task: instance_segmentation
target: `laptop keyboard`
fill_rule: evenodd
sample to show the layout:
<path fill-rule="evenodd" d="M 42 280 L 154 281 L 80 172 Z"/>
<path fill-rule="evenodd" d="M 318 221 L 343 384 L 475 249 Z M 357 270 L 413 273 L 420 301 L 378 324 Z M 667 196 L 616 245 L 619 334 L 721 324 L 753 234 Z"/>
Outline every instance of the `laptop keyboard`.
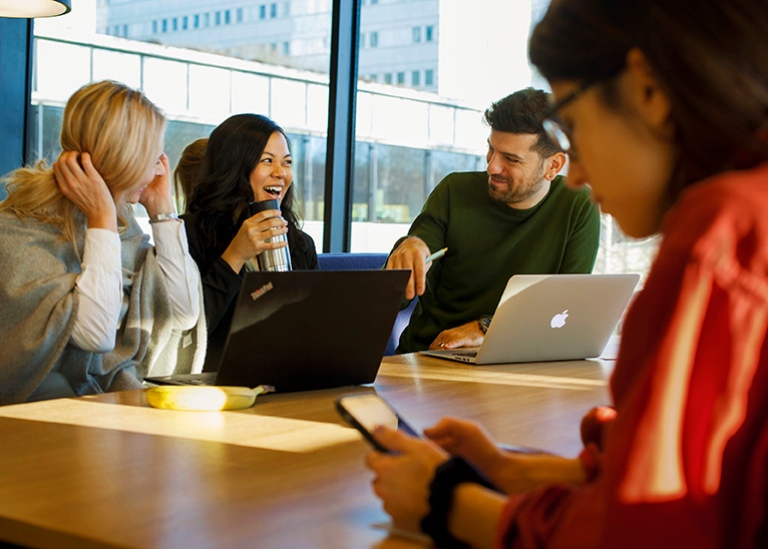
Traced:
<path fill-rule="evenodd" d="M 477 351 L 471 350 L 473 351 L 454 351 L 451 353 L 453 356 L 466 357 L 474 357 L 477 355 Z"/>
<path fill-rule="evenodd" d="M 211 381 L 209 377 L 204 377 L 206 378 L 197 378 L 189 379 L 185 380 L 185 383 L 191 385 L 202 385 L 200 386 L 210 385 Z"/>

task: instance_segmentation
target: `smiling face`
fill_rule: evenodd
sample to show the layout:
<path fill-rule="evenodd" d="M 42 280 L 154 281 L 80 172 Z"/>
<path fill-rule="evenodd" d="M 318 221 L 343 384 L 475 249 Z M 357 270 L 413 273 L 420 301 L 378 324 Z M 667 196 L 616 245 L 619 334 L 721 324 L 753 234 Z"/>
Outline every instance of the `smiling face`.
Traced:
<path fill-rule="evenodd" d="M 617 87 L 621 106 L 608 108 L 602 100 L 597 89 L 591 89 L 558 112 L 568 130 L 571 143 L 578 153 L 571 158 L 567 180 L 572 187 L 587 185 L 591 186 L 593 199 L 603 211 L 614 217 L 625 234 L 637 238 L 651 236 L 659 231 L 664 214 L 669 207 L 668 188 L 675 164 L 675 153 L 668 107 L 663 92 L 628 63 L 628 70 L 618 78 Z M 575 82 L 553 82 L 552 89 L 556 99 L 565 97 L 578 86 Z"/>
<path fill-rule="evenodd" d="M 492 199 L 517 209 L 526 209 L 534 206 L 545 196 L 549 189 L 549 183 L 556 173 L 550 174 L 548 159 L 543 159 L 540 154 L 532 149 L 538 138 L 536 134 L 516 134 L 492 129 L 488 140 L 487 165 L 489 195 Z"/>
<path fill-rule="evenodd" d="M 285 137 L 280 131 L 272 133 L 258 162 L 251 172 L 249 178 L 250 184 L 253 191 L 254 201 L 261 201 L 271 199 L 277 199 L 281 203 L 293 180 L 292 165 L 292 156 Z"/>

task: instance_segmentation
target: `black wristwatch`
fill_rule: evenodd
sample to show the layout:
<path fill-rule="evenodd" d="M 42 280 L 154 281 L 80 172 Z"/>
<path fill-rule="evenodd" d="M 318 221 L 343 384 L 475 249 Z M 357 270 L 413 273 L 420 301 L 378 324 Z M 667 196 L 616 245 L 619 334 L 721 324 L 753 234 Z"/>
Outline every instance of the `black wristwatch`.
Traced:
<path fill-rule="evenodd" d="M 478 321 L 480 326 L 481 331 L 485 334 L 490 326 L 493 317 L 489 315 L 485 315 L 480 317 Z"/>

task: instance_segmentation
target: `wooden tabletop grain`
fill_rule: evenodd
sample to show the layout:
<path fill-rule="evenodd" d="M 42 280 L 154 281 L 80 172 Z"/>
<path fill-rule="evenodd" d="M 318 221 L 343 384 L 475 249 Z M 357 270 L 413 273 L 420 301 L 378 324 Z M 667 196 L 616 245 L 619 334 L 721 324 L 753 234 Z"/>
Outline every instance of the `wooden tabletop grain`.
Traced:
<path fill-rule="evenodd" d="M 339 394 L 374 390 L 388 400 L 413 427 L 424 428 L 448 415 L 481 421 L 497 441 L 536 447 L 574 457 L 580 449 L 578 427 L 582 414 L 595 405 L 608 402 L 607 380 L 613 364 L 608 361 L 580 361 L 476 367 L 413 354 L 385 358 L 374 386 L 260 396 L 252 409 L 222 412 L 189 412 L 158 410 L 148 407 L 143 390 L 0 407 L 0 540 L 31 547 L 64 549 L 113 548 L 349 548 L 406 549 L 425 546 L 375 527 L 388 521 L 370 487 L 371 474 L 363 466 L 368 444 L 339 418 L 333 404 Z"/>

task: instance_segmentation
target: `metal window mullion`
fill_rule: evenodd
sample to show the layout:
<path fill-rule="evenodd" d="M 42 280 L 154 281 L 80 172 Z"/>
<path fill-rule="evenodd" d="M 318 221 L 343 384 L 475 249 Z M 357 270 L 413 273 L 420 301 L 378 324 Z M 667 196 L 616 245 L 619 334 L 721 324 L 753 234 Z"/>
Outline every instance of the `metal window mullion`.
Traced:
<path fill-rule="evenodd" d="M 359 0 L 333 0 L 332 15 L 330 71 L 329 80 L 329 112 L 326 163 L 325 198 L 323 252 L 349 252 L 351 243 L 352 182 L 354 171 L 355 117 L 357 83 L 358 35 L 360 17 Z"/>

